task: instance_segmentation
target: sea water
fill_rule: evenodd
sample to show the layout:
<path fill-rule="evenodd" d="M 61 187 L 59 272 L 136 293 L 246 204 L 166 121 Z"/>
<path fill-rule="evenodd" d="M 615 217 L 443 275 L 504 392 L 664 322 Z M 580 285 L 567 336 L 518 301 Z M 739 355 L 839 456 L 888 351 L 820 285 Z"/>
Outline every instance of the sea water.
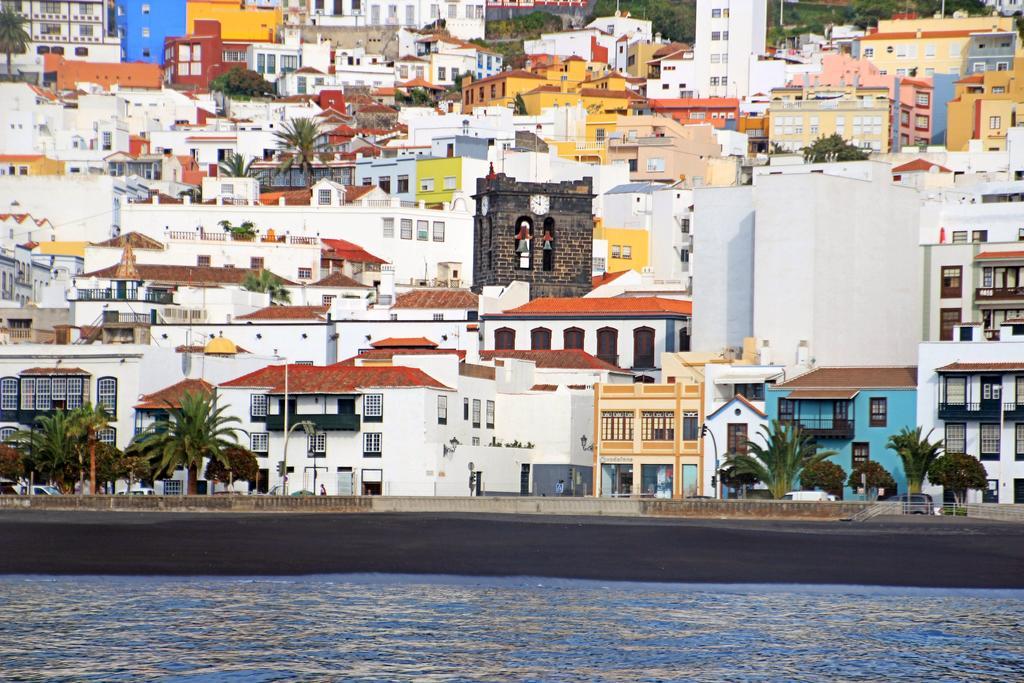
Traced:
<path fill-rule="evenodd" d="M 557 681 L 965 680 L 1024 680 L 1024 592 L 825 586 L 643 584 L 518 578 L 497 579 L 376 575 L 282 578 L 44 577 L 0 577 L 0 679 L 9 680 L 66 681 L 276 681 L 280 680 Z"/>

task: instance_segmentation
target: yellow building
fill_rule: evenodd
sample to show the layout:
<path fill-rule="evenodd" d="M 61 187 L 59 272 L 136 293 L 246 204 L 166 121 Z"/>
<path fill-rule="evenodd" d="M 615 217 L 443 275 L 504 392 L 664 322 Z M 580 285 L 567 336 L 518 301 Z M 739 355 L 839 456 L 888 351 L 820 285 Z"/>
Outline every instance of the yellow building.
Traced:
<path fill-rule="evenodd" d="M 982 17 L 900 19 L 879 21 L 877 31 L 855 40 L 854 56 L 869 59 L 885 74 L 925 77 L 941 74 L 965 74 L 969 53 L 988 54 L 1004 42 L 1011 53 L 1022 54 L 1020 40 L 1013 40 L 1015 31 L 1012 17 L 986 16 Z"/>
<path fill-rule="evenodd" d="M 965 77 L 956 83 L 955 96 L 947 105 L 947 148 L 952 151 L 966 151 L 971 140 L 980 140 L 983 151 L 1006 151 L 1006 138 L 1008 129 L 1017 125 L 1016 111 L 1024 101 L 1024 59 L 1016 59 L 1011 71 L 988 71 Z"/>
<path fill-rule="evenodd" d="M 681 498 L 699 495 L 703 478 L 701 426 L 703 419 L 703 383 L 678 381 L 671 384 L 598 384 L 594 386 L 595 398 L 594 473 L 595 495 L 602 497 L 640 496 L 658 498 Z"/>
<path fill-rule="evenodd" d="M 769 110 L 769 140 L 790 151 L 799 151 L 820 137 L 837 134 L 856 145 L 870 151 L 886 153 L 891 149 L 891 102 L 887 87 L 859 87 L 847 86 L 795 86 L 772 89 Z"/>
<path fill-rule="evenodd" d="M 595 218 L 594 240 L 607 240 L 608 248 L 606 256 L 607 272 L 619 272 L 632 269 L 640 273 L 649 263 L 649 250 L 650 234 L 646 229 L 638 228 L 605 227 L 601 218 Z"/>
<path fill-rule="evenodd" d="M 462 165 L 463 159 L 458 157 L 449 158 L 430 158 L 416 159 L 416 201 L 423 201 L 429 205 L 442 203 L 451 201 L 455 192 L 460 189 L 463 171 Z"/>
<path fill-rule="evenodd" d="M 269 2 L 265 5 L 248 5 L 238 0 L 188 0 L 186 12 L 187 32 L 193 35 L 195 19 L 220 21 L 223 41 L 234 41 L 276 42 L 277 29 L 282 23 L 282 11 L 280 7 L 271 6 Z"/>
<path fill-rule="evenodd" d="M 66 165 L 62 161 L 51 159 L 41 154 L 18 155 L 0 154 L 0 175 L 23 176 L 58 175 L 64 174 Z"/>

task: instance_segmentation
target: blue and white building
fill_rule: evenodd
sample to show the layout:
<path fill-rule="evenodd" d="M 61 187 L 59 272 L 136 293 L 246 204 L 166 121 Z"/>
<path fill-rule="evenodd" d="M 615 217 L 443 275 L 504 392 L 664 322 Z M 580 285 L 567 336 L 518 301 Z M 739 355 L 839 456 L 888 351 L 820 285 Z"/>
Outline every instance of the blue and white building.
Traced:
<path fill-rule="evenodd" d="M 121 44 L 121 60 L 127 62 L 145 62 L 163 64 L 164 42 L 165 37 L 186 35 L 186 0 L 117 0 L 116 9 L 116 22 Z"/>

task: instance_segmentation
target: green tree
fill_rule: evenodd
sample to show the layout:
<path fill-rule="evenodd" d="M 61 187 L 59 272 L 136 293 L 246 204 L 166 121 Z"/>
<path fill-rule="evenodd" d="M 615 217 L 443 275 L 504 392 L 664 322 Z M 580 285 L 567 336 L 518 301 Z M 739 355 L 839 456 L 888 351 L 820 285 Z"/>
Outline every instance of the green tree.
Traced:
<path fill-rule="evenodd" d="M 856 489 L 862 485 L 862 474 L 866 477 L 867 489 L 871 489 L 891 491 L 896 488 L 896 483 L 892 476 L 879 462 L 868 460 L 856 464 L 851 471 L 847 484 L 850 488 Z"/>
<path fill-rule="evenodd" d="M 226 406 L 217 406 L 213 395 L 186 393 L 181 397 L 180 408 L 169 408 L 167 417 L 158 421 L 135 437 L 129 451 L 133 455 L 140 455 L 148 459 L 156 478 L 167 478 L 179 467 L 184 467 L 188 473 L 188 495 L 195 495 L 197 491 L 198 476 L 204 460 L 216 460 L 227 466 L 227 449 L 238 446 L 235 426 L 239 421 L 237 417 L 225 415 Z"/>
<path fill-rule="evenodd" d="M 747 440 L 747 454 L 731 454 L 726 462 L 739 474 L 751 474 L 768 488 L 772 498 L 779 499 L 794 488 L 804 468 L 836 454 L 833 450 L 818 450 L 812 437 L 804 433 L 795 425 L 787 425 L 774 420 L 770 427 L 762 426 L 761 437 L 764 443 Z"/>
<path fill-rule="evenodd" d="M 0 478 L 16 481 L 24 475 L 25 465 L 24 459 L 22 453 L 16 448 L 12 446 L 4 444 L 0 444 Z"/>
<path fill-rule="evenodd" d="M 940 440 L 934 443 L 930 441 L 932 431 L 922 436 L 922 428 L 919 426 L 914 429 L 904 428 L 897 434 L 891 435 L 887 444 L 887 448 L 896 452 L 902 462 L 910 493 L 920 493 L 925 480 L 929 475 L 933 463 L 940 457 L 943 451 L 943 442 Z"/>
<path fill-rule="evenodd" d="M 297 166 L 302 170 L 306 178 L 306 187 L 312 187 L 312 168 L 315 158 L 319 138 L 321 134 L 319 124 L 311 118 L 294 118 L 284 124 L 282 128 L 274 133 L 279 144 L 291 153 L 279 164 L 279 171 L 286 172 Z"/>
<path fill-rule="evenodd" d="M 102 405 L 86 404 L 70 412 L 68 420 L 69 427 L 69 434 L 76 444 L 78 449 L 84 448 L 89 457 L 90 487 L 90 493 L 95 495 L 97 481 L 96 454 L 99 432 L 109 427 L 110 416 Z"/>
<path fill-rule="evenodd" d="M 239 225 L 233 225 L 228 219 L 220 220 L 218 224 L 224 231 L 230 233 L 235 240 L 253 240 L 256 236 L 256 231 L 254 223 L 248 220 L 244 221 Z"/>
<path fill-rule="evenodd" d="M 76 443 L 70 433 L 70 423 L 68 415 L 65 411 L 57 411 L 50 415 L 41 415 L 36 418 L 34 428 L 21 430 L 12 435 L 7 441 L 22 453 L 27 469 L 38 473 L 43 480 L 54 483 L 63 491 L 70 491 L 77 471 L 80 480 L 83 476 Z"/>
<path fill-rule="evenodd" d="M 285 287 L 280 278 L 268 270 L 261 270 L 257 272 L 249 272 L 245 277 L 242 284 L 243 288 L 249 291 L 270 294 L 271 303 L 286 304 L 290 302 L 290 293 Z"/>
<path fill-rule="evenodd" d="M 30 36 L 26 28 L 28 20 L 5 3 L 0 14 L 0 50 L 5 54 L 7 79 L 12 82 L 14 78 L 12 59 L 14 54 L 22 54 L 27 50 L 30 40 Z"/>
<path fill-rule="evenodd" d="M 137 454 L 126 453 L 109 444 L 100 443 L 97 448 L 97 479 L 102 483 L 115 484 L 118 480 L 127 479 L 130 492 L 133 482 L 148 479 L 151 475 L 150 463 L 143 457 Z"/>
<path fill-rule="evenodd" d="M 812 490 L 819 489 L 840 498 L 843 494 L 843 488 L 846 477 L 846 473 L 840 465 L 828 460 L 823 460 L 808 465 L 803 468 L 800 477 L 801 487 L 806 490 Z"/>
<path fill-rule="evenodd" d="M 987 474 L 984 466 L 976 457 L 963 453 L 946 453 L 935 460 L 929 471 L 929 482 L 947 488 L 953 492 L 955 503 L 960 506 L 964 501 L 967 491 L 971 489 L 983 489 L 987 487 Z"/>
<path fill-rule="evenodd" d="M 274 90 L 273 86 L 258 73 L 240 66 L 236 66 L 225 73 L 213 79 L 210 84 L 211 91 L 221 92 L 230 97 L 253 97 L 273 94 Z"/>
<path fill-rule="evenodd" d="M 247 160 L 244 156 L 236 153 L 230 153 L 219 165 L 219 175 L 223 177 L 238 178 L 245 178 L 252 177 L 253 173 L 252 165 L 256 159 L 254 157 Z"/>
<path fill-rule="evenodd" d="M 865 150 L 848 143 L 838 134 L 820 137 L 803 149 L 804 158 L 807 163 L 820 163 L 834 161 L 851 161 L 864 160 L 868 158 L 868 154 Z"/>
<path fill-rule="evenodd" d="M 227 481 L 230 486 L 236 480 L 256 483 L 259 473 L 259 467 L 255 454 L 241 446 L 225 449 L 226 463 L 212 458 L 206 466 L 204 477 L 208 480 L 215 481 Z"/>
<path fill-rule="evenodd" d="M 906 5 L 903 0 L 853 0 L 850 7 L 853 11 L 853 22 L 860 28 L 875 27 L 880 19 L 887 19 L 897 12 L 904 11 Z"/>
<path fill-rule="evenodd" d="M 524 99 L 521 93 L 516 93 L 513 103 L 514 105 L 514 115 L 527 115 L 527 107 Z"/>

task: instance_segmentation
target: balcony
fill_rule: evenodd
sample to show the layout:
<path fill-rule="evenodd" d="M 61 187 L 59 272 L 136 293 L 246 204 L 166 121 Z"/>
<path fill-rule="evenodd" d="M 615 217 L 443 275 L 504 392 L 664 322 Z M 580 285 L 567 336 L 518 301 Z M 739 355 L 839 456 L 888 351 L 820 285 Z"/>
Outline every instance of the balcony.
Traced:
<path fill-rule="evenodd" d="M 1003 412 L 1004 420 L 1009 421 L 1024 421 L 1024 401 L 1020 402 L 1003 404 Z"/>
<path fill-rule="evenodd" d="M 998 420 L 1000 416 L 1001 406 L 999 402 L 971 403 L 953 403 L 939 402 L 938 407 L 938 417 L 942 420 Z"/>
<path fill-rule="evenodd" d="M 826 417 L 818 418 L 780 418 L 780 423 L 797 426 L 804 433 L 816 437 L 838 439 L 850 439 L 854 437 L 855 428 L 854 419 Z"/>
<path fill-rule="evenodd" d="M 976 288 L 975 301 L 1020 300 L 1024 300 L 1024 287 L 1004 287 L 1000 288 L 990 287 Z"/>
<path fill-rule="evenodd" d="M 360 418 L 359 414 L 345 413 L 343 414 L 293 414 L 289 416 L 289 426 L 305 421 L 311 422 L 317 430 L 328 431 L 360 431 Z M 284 431 L 284 414 L 272 414 L 266 416 L 266 427 L 268 431 Z"/>
<path fill-rule="evenodd" d="M 77 301 L 115 301 L 140 302 L 162 304 L 173 304 L 173 296 L 171 292 L 159 290 L 139 289 L 130 289 L 120 290 L 108 288 L 95 288 L 93 289 L 77 289 L 69 299 Z"/>

